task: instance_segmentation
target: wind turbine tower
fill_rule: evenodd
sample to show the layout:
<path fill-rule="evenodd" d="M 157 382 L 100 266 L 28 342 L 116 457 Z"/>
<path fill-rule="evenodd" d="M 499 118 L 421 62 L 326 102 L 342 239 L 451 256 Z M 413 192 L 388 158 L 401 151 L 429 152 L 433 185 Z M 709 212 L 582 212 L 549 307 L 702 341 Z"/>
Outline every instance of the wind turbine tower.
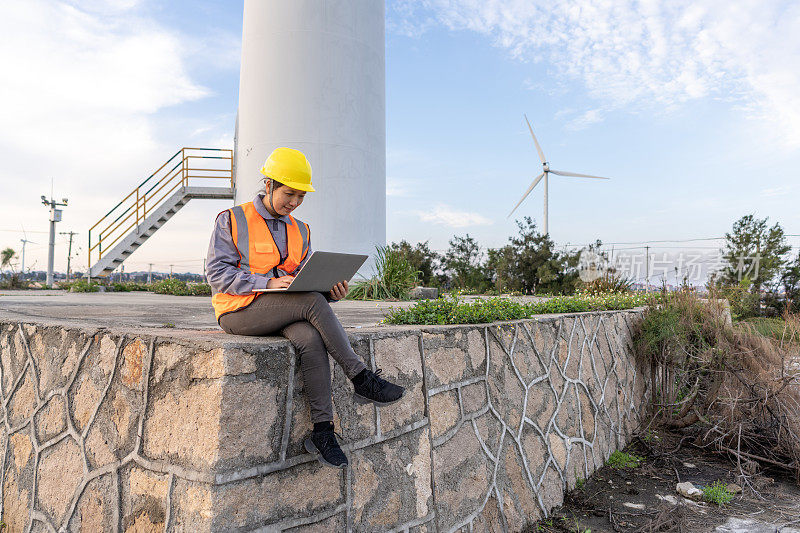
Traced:
<path fill-rule="evenodd" d="M 313 247 L 318 250 L 373 254 L 377 245 L 385 245 L 386 235 L 385 122 L 385 2 L 373 0 L 331 0 L 324 2 L 303 2 L 280 0 L 245 0 L 238 112 L 235 140 L 235 204 L 251 201 L 262 185 L 259 170 L 274 147 L 285 146 L 303 151 L 311 163 L 315 192 L 308 194 L 297 215 L 311 226 Z"/>
<path fill-rule="evenodd" d="M 544 196 L 543 231 L 544 235 L 549 235 L 548 193 L 549 185 L 549 174 L 553 174 L 570 177 L 579 177 L 599 179 L 611 179 L 608 178 L 584 174 L 550 169 L 549 164 L 545 157 L 542 149 L 534 133 L 526 115 L 524 115 L 527 125 L 532 137 L 539 157 L 543 166 L 543 170 L 541 174 L 537 176 L 519 201 L 510 212 L 507 218 L 510 217 L 519 206 L 542 179 L 544 180 L 543 190 Z"/>

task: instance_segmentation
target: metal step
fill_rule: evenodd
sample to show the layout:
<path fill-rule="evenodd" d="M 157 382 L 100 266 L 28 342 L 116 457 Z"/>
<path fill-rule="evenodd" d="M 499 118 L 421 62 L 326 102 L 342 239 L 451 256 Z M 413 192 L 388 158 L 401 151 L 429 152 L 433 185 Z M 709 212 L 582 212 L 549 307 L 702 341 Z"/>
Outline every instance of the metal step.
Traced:
<path fill-rule="evenodd" d="M 89 273 L 89 277 L 105 277 L 122 264 L 128 257 L 192 199 L 233 199 L 234 195 L 233 189 L 216 187 L 184 187 L 179 189 L 154 210 L 139 226 L 134 228 L 109 251 L 103 251 L 102 258 L 92 265 Z"/>

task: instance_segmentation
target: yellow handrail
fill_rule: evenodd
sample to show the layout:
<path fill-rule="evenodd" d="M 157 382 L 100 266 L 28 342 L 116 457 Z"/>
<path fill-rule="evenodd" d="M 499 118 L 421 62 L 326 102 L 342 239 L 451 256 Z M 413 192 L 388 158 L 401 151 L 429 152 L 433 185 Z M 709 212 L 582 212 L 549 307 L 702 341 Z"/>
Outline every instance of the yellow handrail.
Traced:
<path fill-rule="evenodd" d="M 91 270 L 94 249 L 96 249 L 97 261 L 101 259 L 104 251 L 108 250 L 130 231 L 141 224 L 151 212 L 159 206 L 163 200 L 179 187 L 189 186 L 190 180 L 227 179 L 233 189 L 233 150 L 227 149 L 184 147 L 177 152 L 92 226 L 89 231 L 88 266 Z M 94 242 L 92 233 L 101 223 L 105 226 L 103 230 L 96 233 Z M 219 161 L 219 168 L 207 168 L 215 166 L 210 161 Z M 156 198 L 165 187 L 167 191 Z M 126 224 L 133 217 L 132 222 Z M 197 174 L 199 172 L 210 174 Z"/>

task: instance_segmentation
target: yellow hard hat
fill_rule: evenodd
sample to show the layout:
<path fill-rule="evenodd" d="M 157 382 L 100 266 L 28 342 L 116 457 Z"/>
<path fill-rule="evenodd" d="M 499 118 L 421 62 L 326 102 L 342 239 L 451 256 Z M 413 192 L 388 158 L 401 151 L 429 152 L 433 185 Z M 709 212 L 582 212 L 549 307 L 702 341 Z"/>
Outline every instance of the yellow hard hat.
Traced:
<path fill-rule="evenodd" d="M 284 147 L 277 148 L 269 155 L 260 171 L 266 177 L 272 179 L 294 189 L 311 192 L 315 191 L 311 181 L 311 166 L 304 154 L 297 150 Z"/>

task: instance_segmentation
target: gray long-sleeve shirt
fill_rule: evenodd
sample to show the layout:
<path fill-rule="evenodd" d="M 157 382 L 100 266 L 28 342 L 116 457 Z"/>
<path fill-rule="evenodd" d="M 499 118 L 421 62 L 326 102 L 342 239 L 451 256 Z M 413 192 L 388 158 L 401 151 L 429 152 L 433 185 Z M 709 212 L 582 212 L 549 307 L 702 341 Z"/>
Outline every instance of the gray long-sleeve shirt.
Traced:
<path fill-rule="evenodd" d="M 231 230 L 230 211 L 225 211 L 218 216 L 211 236 L 206 263 L 206 277 L 214 293 L 223 293 L 243 295 L 250 294 L 256 289 L 266 288 L 268 281 L 272 279 L 271 272 L 267 274 L 254 274 L 237 266 L 240 256 L 233 240 Z M 282 258 L 288 256 L 288 247 L 286 227 L 289 217 L 284 215 L 275 218 L 268 212 L 263 203 L 264 193 L 258 193 L 253 201 L 257 213 L 264 218 Z M 310 246 L 306 257 L 292 274 L 296 273 L 305 263 L 310 256 L 312 252 Z"/>

